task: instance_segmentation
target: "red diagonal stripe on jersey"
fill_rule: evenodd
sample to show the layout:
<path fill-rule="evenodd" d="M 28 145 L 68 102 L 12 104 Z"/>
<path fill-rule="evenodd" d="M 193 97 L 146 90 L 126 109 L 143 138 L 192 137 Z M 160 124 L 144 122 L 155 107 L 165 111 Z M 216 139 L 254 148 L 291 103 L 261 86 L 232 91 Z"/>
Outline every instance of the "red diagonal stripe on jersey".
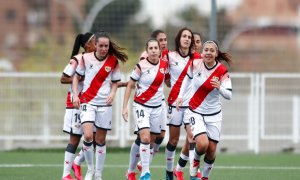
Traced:
<path fill-rule="evenodd" d="M 160 72 L 160 69 L 164 68 L 164 72 L 165 70 L 166 72 L 167 62 L 163 60 L 160 60 L 160 65 L 155 78 L 154 80 L 148 89 L 140 95 L 135 97 L 134 100 L 142 104 L 146 103 L 149 100 L 155 95 L 158 90 L 160 86 L 163 82 L 165 74 L 165 72 L 163 73 Z"/>
<path fill-rule="evenodd" d="M 175 102 L 179 94 L 181 86 L 185 76 L 186 76 L 188 68 L 190 65 L 192 61 L 192 59 L 189 59 L 189 60 L 185 67 L 178 78 L 178 79 L 175 83 L 169 94 L 168 100 L 168 104 L 171 105 Z"/>
<path fill-rule="evenodd" d="M 221 64 L 221 65 L 216 68 L 215 70 L 208 78 L 198 89 L 194 94 L 189 103 L 189 107 L 193 110 L 200 106 L 203 101 L 208 94 L 214 89 L 211 84 L 210 82 L 213 76 L 219 77 L 220 80 L 221 78 L 221 76 L 227 71 L 225 66 Z"/>
<path fill-rule="evenodd" d="M 107 77 L 114 68 L 117 60 L 114 56 L 108 56 L 107 60 L 106 61 L 98 72 L 95 76 L 93 80 L 91 81 L 90 86 L 82 95 L 80 99 L 81 101 L 81 103 L 87 103 L 94 98 L 101 87 L 103 83 Z M 108 66 L 111 67 L 111 71 L 107 72 L 104 68 Z"/>

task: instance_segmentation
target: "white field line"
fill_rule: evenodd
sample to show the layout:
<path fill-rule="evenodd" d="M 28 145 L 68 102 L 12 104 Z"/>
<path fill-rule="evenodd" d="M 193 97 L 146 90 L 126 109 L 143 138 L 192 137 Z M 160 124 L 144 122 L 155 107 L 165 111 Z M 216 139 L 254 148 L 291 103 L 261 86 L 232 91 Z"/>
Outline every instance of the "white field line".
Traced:
<path fill-rule="evenodd" d="M 284 166 L 214 166 L 215 169 L 234 169 L 259 170 L 300 170 L 300 166 L 282 167 Z M 17 168 L 44 167 L 61 167 L 64 165 L 60 164 L 0 164 L 0 168 Z M 126 168 L 129 166 L 127 165 L 105 165 L 106 168 Z M 165 166 L 159 165 L 152 165 L 149 167 L 160 169 L 165 168 Z M 83 166 L 85 166 L 84 164 Z"/>

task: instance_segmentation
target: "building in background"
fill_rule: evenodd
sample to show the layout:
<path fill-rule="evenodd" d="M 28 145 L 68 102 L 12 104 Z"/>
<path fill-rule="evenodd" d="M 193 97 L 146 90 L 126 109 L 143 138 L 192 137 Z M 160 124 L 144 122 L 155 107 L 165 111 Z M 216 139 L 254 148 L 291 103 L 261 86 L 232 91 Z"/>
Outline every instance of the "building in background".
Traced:
<path fill-rule="evenodd" d="M 45 37 L 50 35 L 52 37 L 59 43 L 64 43 L 66 34 L 74 34 L 74 20 L 76 15 L 80 14 L 85 1 L 86 0 L 67 0 L 63 1 L 57 0 L 10 0 L 8 1 L 0 1 L 0 20 L 1 24 L 0 29 L 1 36 L 0 37 L 0 58 L 4 61 L 11 62 L 16 68 L 21 59 L 27 49 L 38 41 L 42 41 Z"/>
<path fill-rule="evenodd" d="M 299 72 L 300 68 L 300 58 L 299 54 L 300 46 L 300 0 L 267 0 L 263 1 L 257 0 L 243 0 L 235 10 L 228 12 L 228 17 L 235 26 L 225 39 L 223 46 L 233 52 L 236 62 L 235 67 L 238 71 L 247 72 Z"/>

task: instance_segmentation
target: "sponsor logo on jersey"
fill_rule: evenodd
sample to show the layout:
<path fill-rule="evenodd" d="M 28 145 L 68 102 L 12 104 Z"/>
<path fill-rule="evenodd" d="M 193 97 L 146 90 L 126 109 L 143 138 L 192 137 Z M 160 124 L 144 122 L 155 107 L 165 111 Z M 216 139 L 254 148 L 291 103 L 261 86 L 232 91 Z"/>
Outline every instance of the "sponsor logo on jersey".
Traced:
<path fill-rule="evenodd" d="M 106 72 L 110 72 L 111 71 L 111 67 L 109 66 L 105 66 L 105 70 Z"/>

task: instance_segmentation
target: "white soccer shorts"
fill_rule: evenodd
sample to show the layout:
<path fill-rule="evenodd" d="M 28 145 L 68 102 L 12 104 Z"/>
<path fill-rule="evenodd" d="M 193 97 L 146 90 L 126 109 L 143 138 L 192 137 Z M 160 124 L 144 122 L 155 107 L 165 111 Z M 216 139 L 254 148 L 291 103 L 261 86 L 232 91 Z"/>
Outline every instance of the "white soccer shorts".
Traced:
<path fill-rule="evenodd" d="M 138 127 L 138 132 L 140 129 L 149 128 L 151 133 L 160 134 L 161 130 L 161 122 L 162 106 L 156 108 L 148 107 L 143 106 L 137 103 L 133 102 L 133 115 L 135 122 L 137 129 Z"/>
<path fill-rule="evenodd" d="M 80 110 L 78 109 L 66 109 L 64 117 L 64 120 L 63 131 L 69 134 L 80 135 L 82 135 L 82 130 L 80 118 Z"/>
<path fill-rule="evenodd" d="M 189 119 L 193 136 L 194 137 L 205 132 L 207 134 L 208 138 L 214 141 L 219 142 L 220 138 L 221 127 L 222 121 L 222 112 L 219 113 L 214 115 L 202 115 L 198 113 L 194 112 L 189 109 L 188 108 L 187 114 L 184 118 Z"/>
<path fill-rule="evenodd" d="M 179 111 L 176 109 L 176 107 L 169 106 L 167 110 L 167 117 L 168 121 L 167 125 L 177 126 L 178 127 L 182 125 L 182 123 L 186 125 L 189 124 L 189 120 L 184 118 L 185 112 L 188 108 L 180 108 Z"/>
<path fill-rule="evenodd" d="M 112 126 L 112 106 L 96 106 L 88 104 L 81 104 L 80 108 L 81 110 L 81 122 L 82 124 L 87 122 L 94 123 L 97 129 L 98 128 L 107 130 L 111 130 Z"/>

